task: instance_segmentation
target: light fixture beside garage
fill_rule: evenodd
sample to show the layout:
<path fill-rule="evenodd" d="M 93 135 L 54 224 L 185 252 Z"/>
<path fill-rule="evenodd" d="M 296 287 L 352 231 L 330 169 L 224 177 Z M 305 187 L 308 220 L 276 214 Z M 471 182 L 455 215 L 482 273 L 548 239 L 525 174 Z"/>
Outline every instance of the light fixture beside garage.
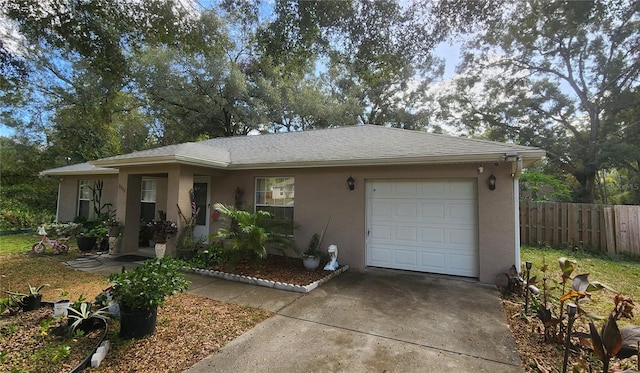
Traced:
<path fill-rule="evenodd" d="M 347 180 L 347 184 L 349 188 L 350 191 L 353 191 L 355 188 L 355 181 L 352 176 L 348 176 L 350 177 Z"/>
<path fill-rule="evenodd" d="M 489 176 L 488 181 L 489 190 L 495 190 L 496 186 L 496 177 L 493 173 Z"/>

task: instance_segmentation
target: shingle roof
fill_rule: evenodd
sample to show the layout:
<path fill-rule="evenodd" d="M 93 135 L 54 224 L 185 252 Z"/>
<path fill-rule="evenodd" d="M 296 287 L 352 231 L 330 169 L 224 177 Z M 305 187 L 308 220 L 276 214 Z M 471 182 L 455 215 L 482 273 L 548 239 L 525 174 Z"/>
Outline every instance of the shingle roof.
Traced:
<path fill-rule="evenodd" d="M 526 163 L 543 158 L 546 152 L 537 148 L 483 140 L 472 139 L 369 125 L 360 125 L 319 130 L 224 138 L 217 138 L 194 143 L 187 143 L 131 153 L 92 161 L 91 164 L 102 167 L 118 167 L 130 165 L 173 163 L 193 164 L 226 169 L 251 169 L 309 167 L 323 167 L 343 165 L 417 164 L 503 161 L 506 153 L 516 152 Z M 44 172 L 50 174 L 57 173 L 57 169 Z"/>
<path fill-rule="evenodd" d="M 46 175 L 79 175 L 102 174 L 117 174 L 119 170 L 111 168 L 100 167 L 93 165 L 88 162 L 76 164 L 43 171 L 41 174 Z"/>

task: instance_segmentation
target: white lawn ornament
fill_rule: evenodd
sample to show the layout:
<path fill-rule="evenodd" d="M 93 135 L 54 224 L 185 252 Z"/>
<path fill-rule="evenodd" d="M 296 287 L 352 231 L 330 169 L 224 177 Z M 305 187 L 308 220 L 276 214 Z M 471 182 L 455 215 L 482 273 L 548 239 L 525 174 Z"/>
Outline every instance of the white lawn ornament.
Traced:
<path fill-rule="evenodd" d="M 328 248 L 328 253 L 330 257 L 330 262 L 329 262 L 325 265 L 324 270 L 333 271 L 337 269 L 339 265 L 337 261 L 338 251 L 338 249 L 336 245 L 330 245 Z"/>

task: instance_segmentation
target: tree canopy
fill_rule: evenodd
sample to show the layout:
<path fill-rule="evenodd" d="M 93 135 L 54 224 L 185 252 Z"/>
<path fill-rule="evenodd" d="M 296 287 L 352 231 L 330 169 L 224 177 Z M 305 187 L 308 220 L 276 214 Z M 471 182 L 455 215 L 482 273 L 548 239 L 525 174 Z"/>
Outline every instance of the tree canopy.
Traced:
<path fill-rule="evenodd" d="M 534 170 L 554 178 L 532 176 L 530 183 L 563 181 L 571 188 L 572 201 L 639 201 L 640 192 L 606 190 L 604 183 L 632 185 L 640 184 L 639 145 L 640 0 L 604 1 L 566 1 L 522 0 L 507 3 L 454 0 L 299 1 L 283 0 L 221 0 L 205 3 L 177 0 L 0 0 L 4 29 L 0 29 L 0 119 L 16 132 L 8 147 L 23 146 L 45 155 L 41 168 L 64 165 L 152 147 L 221 136 L 244 135 L 252 131 L 297 131 L 365 123 L 425 131 L 448 132 L 541 147 L 549 153 L 547 163 Z M 444 61 L 434 56 L 434 48 L 445 41 L 463 43 L 465 54 L 454 78 L 442 81 Z"/>
<path fill-rule="evenodd" d="M 445 120 L 453 118 L 458 127 L 481 133 L 492 139 L 515 141 L 522 144 L 538 146 L 547 150 L 549 160 L 559 173 L 571 173 L 581 187 L 574 191 L 574 201 L 593 202 L 595 198 L 597 175 L 604 165 L 603 151 L 610 149 L 614 142 L 640 125 L 630 112 L 640 104 L 637 93 L 640 69 L 639 51 L 640 45 L 640 1 L 585 1 L 579 2 L 567 1 L 553 2 L 533 0 L 516 2 L 504 6 L 503 16 L 487 21 L 488 27 L 468 44 L 465 61 L 460 67 L 460 75 L 456 80 L 455 91 L 440 96 L 441 108 L 440 117 Z"/>

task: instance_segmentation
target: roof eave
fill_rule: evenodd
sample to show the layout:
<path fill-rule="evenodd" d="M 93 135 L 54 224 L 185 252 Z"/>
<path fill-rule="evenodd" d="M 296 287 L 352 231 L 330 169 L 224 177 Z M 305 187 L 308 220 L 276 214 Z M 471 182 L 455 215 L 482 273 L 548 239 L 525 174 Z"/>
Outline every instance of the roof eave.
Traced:
<path fill-rule="evenodd" d="M 256 163 L 230 164 L 228 168 L 234 170 L 259 169 L 298 168 L 313 168 L 334 167 L 339 166 L 346 167 L 386 165 L 447 164 L 473 163 L 490 162 L 505 162 L 505 151 L 500 153 L 480 154 L 446 155 L 415 157 L 366 158 L 359 159 L 345 160 L 302 161 L 290 162 Z M 546 152 L 538 150 L 527 150 L 525 151 L 519 151 L 518 155 L 522 157 L 525 164 L 529 164 L 545 157 Z"/>
<path fill-rule="evenodd" d="M 40 172 L 40 176 L 71 176 L 94 175 L 117 174 L 119 171 L 117 169 L 109 168 L 97 168 L 99 169 L 89 170 L 57 171 L 53 170 Z"/>
<path fill-rule="evenodd" d="M 153 157 L 145 157 L 111 160 L 99 160 L 91 161 L 90 163 L 96 166 L 105 167 L 116 168 L 128 166 L 142 166 L 166 164 L 180 164 L 211 167 L 218 168 L 227 168 L 230 162 L 208 160 L 196 157 L 180 156 L 155 156 Z"/>

